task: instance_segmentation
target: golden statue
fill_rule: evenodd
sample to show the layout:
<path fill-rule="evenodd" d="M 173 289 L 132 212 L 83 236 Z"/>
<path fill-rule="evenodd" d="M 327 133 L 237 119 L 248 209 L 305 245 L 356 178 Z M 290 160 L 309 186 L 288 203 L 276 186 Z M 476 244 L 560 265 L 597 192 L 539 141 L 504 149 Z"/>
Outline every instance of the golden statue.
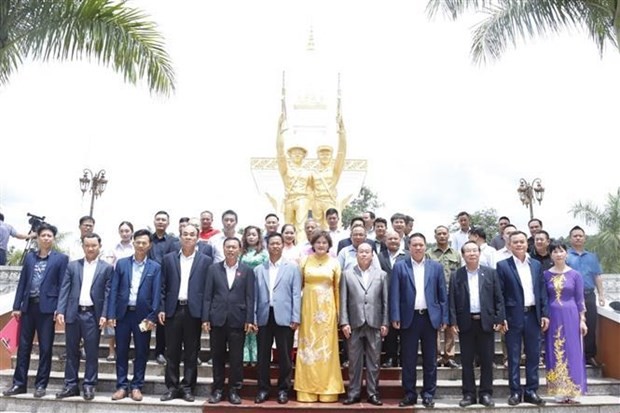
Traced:
<path fill-rule="evenodd" d="M 284 201 L 283 205 L 284 213 L 284 222 L 289 223 L 295 226 L 298 240 L 303 239 L 304 229 L 304 223 L 308 217 L 308 212 L 311 204 L 309 198 L 312 192 L 312 174 L 302 165 L 308 151 L 304 148 L 299 146 L 292 146 L 287 150 L 288 158 L 285 156 L 284 145 L 284 137 L 286 117 L 286 112 L 282 112 L 278 124 L 278 132 L 276 144 L 278 168 L 284 184 Z"/>
<path fill-rule="evenodd" d="M 327 228 L 325 213 L 329 208 L 337 208 L 341 214 L 341 204 L 337 199 L 337 185 L 344 168 L 346 152 L 346 133 L 341 115 L 339 113 L 337 117 L 338 127 L 338 148 L 335 160 L 333 158 L 333 150 L 331 146 L 324 145 L 317 147 L 317 155 L 319 162 L 317 167 L 312 174 L 314 191 L 313 204 L 312 209 L 314 218 L 324 230 Z"/>

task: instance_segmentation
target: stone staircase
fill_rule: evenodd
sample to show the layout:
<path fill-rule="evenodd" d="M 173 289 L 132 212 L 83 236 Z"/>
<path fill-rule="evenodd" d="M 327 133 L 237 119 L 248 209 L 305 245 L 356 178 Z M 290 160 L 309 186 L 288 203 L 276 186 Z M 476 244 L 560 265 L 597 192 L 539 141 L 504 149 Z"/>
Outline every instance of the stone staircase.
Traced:
<path fill-rule="evenodd" d="M 247 411 L 281 411 L 294 410 L 298 412 L 317 410 L 324 412 L 358 409 L 369 411 L 396 410 L 408 410 L 397 407 L 402 395 L 400 383 L 401 371 L 398 367 L 382 369 L 380 376 L 380 391 L 385 406 L 377 407 L 364 403 L 345 407 L 341 403 L 327 404 L 307 404 L 295 402 L 293 393 L 288 404 L 280 405 L 275 402 L 273 395 L 271 400 L 261 405 L 254 404 L 253 400 L 257 392 L 257 376 L 255 367 L 244 367 L 244 386 L 241 392 L 243 403 L 239 406 L 233 406 L 225 402 L 215 405 L 206 404 L 206 398 L 210 391 L 212 367 L 205 363 L 199 366 L 196 403 L 189 403 L 179 400 L 160 402 L 158 397 L 166 391 L 164 383 L 164 367 L 151 360 L 147 365 L 145 385 L 143 391 L 145 397 L 142 402 L 134 402 L 129 399 L 114 402 L 109 398 L 115 389 L 115 363 L 104 360 L 108 353 L 107 342 L 102 340 L 100 347 L 99 381 L 95 400 L 87 403 L 80 396 L 57 401 L 54 394 L 63 388 L 64 363 L 59 356 L 65 352 L 65 332 L 57 331 L 55 341 L 51 375 L 47 395 L 41 399 L 35 399 L 32 395 L 34 378 L 39 360 L 36 351 L 32 356 L 29 375 L 29 394 L 12 397 L 0 397 L 0 411 L 25 412 L 100 412 L 114 410 L 120 412 L 150 412 L 163 409 L 170 412 L 187 412 L 200 410 L 218 412 L 241 409 Z M 620 412 L 620 381 L 601 377 L 600 368 L 587 367 L 589 394 L 584 396 L 580 405 L 571 406 L 569 411 L 616 413 Z M 446 412 L 463 411 L 457 404 L 461 397 L 461 370 L 441 367 L 438 370 L 438 386 L 435 410 Z M 551 403 L 548 398 L 548 405 L 543 408 L 523 403 L 516 408 L 506 405 L 508 395 L 507 372 L 504 367 L 497 367 L 494 371 L 494 396 L 497 410 L 508 412 L 562 412 L 568 410 L 568 406 Z M 0 370 L 0 388 L 10 387 L 13 369 Z M 203 333 L 200 356 L 202 360 L 207 360 L 209 353 L 209 336 Z M 545 370 L 542 366 L 540 370 L 541 383 L 540 394 L 544 396 L 546 392 Z M 496 361 L 501 360 L 501 343 L 496 339 Z M 276 383 L 278 372 L 275 366 L 271 369 L 272 385 Z M 490 411 L 479 405 L 473 405 L 467 411 Z M 348 377 L 347 368 L 342 370 L 346 388 Z M 422 371 L 418 365 L 418 384 L 421 384 Z M 152 352 L 155 345 L 154 334 L 150 343 Z M 83 374 L 83 362 L 79 373 Z M 12 366 L 16 363 L 13 357 Z"/>

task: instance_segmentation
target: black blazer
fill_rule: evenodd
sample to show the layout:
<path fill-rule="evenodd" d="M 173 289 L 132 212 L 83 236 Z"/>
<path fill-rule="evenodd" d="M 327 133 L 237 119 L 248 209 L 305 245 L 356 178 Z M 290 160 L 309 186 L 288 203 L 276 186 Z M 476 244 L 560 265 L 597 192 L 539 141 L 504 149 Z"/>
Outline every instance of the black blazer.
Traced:
<path fill-rule="evenodd" d="M 40 296 L 39 311 L 44 314 L 53 314 L 57 309 L 60 287 L 65 274 L 68 262 L 68 256 L 55 251 L 51 251 L 47 259 L 47 265 L 40 284 Z M 29 297 L 37 252 L 28 252 L 23 265 L 18 283 L 13 305 L 13 311 L 20 311 L 24 313 L 28 312 Z"/>
<path fill-rule="evenodd" d="M 483 330 L 487 332 L 493 332 L 493 324 L 502 324 L 505 318 L 503 296 L 498 277 L 496 271 L 490 267 L 480 266 L 478 276 L 480 307 L 481 325 Z M 467 271 L 465 265 L 457 270 L 455 274 L 450 280 L 449 292 L 450 320 L 450 325 L 457 325 L 460 331 L 465 332 L 471 328 L 472 320 L 471 316 L 468 277 Z"/>
<path fill-rule="evenodd" d="M 255 295 L 255 278 L 254 271 L 248 266 L 238 261 L 238 266 L 232 288 L 229 288 L 224 261 L 209 266 L 207 274 L 204 295 L 203 313 L 202 320 L 210 322 L 213 327 L 221 327 L 227 324 L 233 328 L 243 328 L 245 323 L 253 323 L 254 319 Z"/>
<path fill-rule="evenodd" d="M 65 276 L 62 283 L 57 312 L 64 315 L 66 323 L 74 323 L 77 319 L 79 300 L 82 286 L 84 269 L 84 258 L 78 260 L 72 261 L 68 264 Z M 107 309 L 112 276 L 114 271 L 114 267 L 102 260 L 98 259 L 90 291 L 90 297 L 93 302 L 96 320 L 98 321 L 101 317 L 107 317 Z"/>
<path fill-rule="evenodd" d="M 166 317 L 173 317 L 176 310 L 181 280 L 180 252 L 172 252 L 164 256 L 162 264 L 162 282 L 160 306 L 160 312 L 165 312 Z M 207 272 L 209 267 L 213 262 L 211 258 L 205 254 L 196 251 L 190 272 L 187 301 L 190 315 L 195 318 L 202 319 L 202 313 Z"/>

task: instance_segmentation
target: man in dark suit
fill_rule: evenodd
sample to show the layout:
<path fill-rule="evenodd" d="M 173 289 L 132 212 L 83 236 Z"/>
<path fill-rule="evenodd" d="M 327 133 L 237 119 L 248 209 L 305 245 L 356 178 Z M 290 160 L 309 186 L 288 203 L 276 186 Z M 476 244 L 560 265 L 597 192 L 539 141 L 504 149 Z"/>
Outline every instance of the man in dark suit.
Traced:
<path fill-rule="evenodd" d="M 56 394 L 56 398 L 64 398 L 79 395 L 78 374 L 80 359 L 80 340 L 83 339 L 86 356 L 83 386 L 83 396 L 85 400 L 93 400 L 95 393 L 94 388 L 97 383 L 98 373 L 98 354 L 101 332 L 106 323 L 107 309 L 111 280 L 113 273 L 113 267 L 104 261 L 98 259 L 101 247 L 101 238 L 96 233 L 91 233 L 84 236 L 82 240 L 84 253 L 84 258 L 70 262 L 61 286 L 57 314 L 57 320 L 61 326 L 66 323 L 65 333 L 67 357 L 65 367 L 65 387 L 61 392 Z"/>
<path fill-rule="evenodd" d="M 59 291 L 66 269 L 68 261 L 68 256 L 52 250 L 52 248 L 57 231 L 56 227 L 43 222 L 37 230 L 38 251 L 27 253 L 20 276 L 14 300 L 12 316 L 20 321 L 19 345 L 17 355 L 17 360 L 12 387 L 3 392 L 4 396 L 10 396 L 25 393 L 27 389 L 28 373 L 34 336 L 36 331 L 39 344 L 39 364 L 35 381 L 35 388 L 34 397 L 41 398 L 46 394 L 46 389 L 51 371 L 52 349 L 55 331 L 54 314 L 57 308 Z"/>
<path fill-rule="evenodd" d="M 268 399 L 270 384 L 270 371 L 271 350 L 274 339 L 279 356 L 278 360 L 280 371 L 278 382 L 278 404 L 284 404 L 288 402 L 288 393 L 291 386 L 292 364 L 290 355 L 293 345 L 293 335 L 300 322 L 301 288 L 301 276 L 299 268 L 296 264 L 281 260 L 283 244 L 282 235 L 276 232 L 267 236 L 267 247 L 269 254 L 269 260 L 254 269 L 256 286 L 255 290 L 256 298 L 255 322 L 258 328 L 258 384 L 259 388 L 255 403 L 262 403 Z"/>
<path fill-rule="evenodd" d="M 393 268 L 396 262 L 404 258 L 409 257 L 408 252 L 401 250 L 401 237 L 399 233 L 393 230 L 386 230 L 385 240 L 386 249 L 377 255 L 380 263 L 381 269 L 385 271 L 387 275 L 387 283 L 389 287 Z M 385 353 L 385 360 L 382 366 L 387 368 L 392 367 L 398 367 L 399 363 L 399 330 L 389 326 L 388 335 L 384 337 L 382 346 Z M 388 302 L 390 297 L 388 294 Z"/>
<path fill-rule="evenodd" d="M 357 247 L 357 264 L 351 266 L 344 270 L 340 283 L 340 318 L 339 322 L 348 347 L 349 365 L 349 390 L 343 404 L 348 405 L 360 402 L 363 366 L 365 361 L 366 367 L 366 384 L 369 403 L 378 406 L 383 405 L 378 392 L 378 384 L 382 337 L 386 337 L 388 330 L 388 293 L 387 274 L 378 267 L 372 266 L 373 252 L 370 245 L 363 243 Z"/>
<path fill-rule="evenodd" d="M 213 367 L 213 378 L 212 393 L 208 400 L 212 404 L 219 403 L 223 397 L 226 351 L 227 345 L 229 350 L 230 375 L 229 380 L 229 394 L 228 399 L 231 404 L 241 404 L 239 392 L 242 386 L 243 376 L 243 349 L 246 332 L 254 328 L 255 284 L 254 271 L 248 266 L 239 262 L 241 243 L 237 237 L 228 237 L 223 241 L 224 261 L 211 265 L 208 271 L 204 295 L 203 314 L 203 328 L 210 333 Z"/>
<path fill-rule="evenodd" d="M 390 317 L 393 327 L 400 330 L 401 340 L 402 384 L 405 396 L 398 406 L 402 407 L 414 405 L 417 401 L 416 384 L 416 363 L 418 351 L 418 341 L 422 344 L 423 370 L 422 404 L 428 408 L 434 407 L 433 399 L 436 389 L 437 374 L 436 353 L 436 338 L 438 329 L 444 329 L 448 321 L 448 310 L 445 280 L 442 265 L 425 257 L 426 241 L 422 233 L 413 233 L 409 239 L 409 251 L 412 258 L 399 261 L 394 265 L 390 282 Z"/>
<path fill-rule="evenodd" d="M 167 401 L 177 398 L 182 398 L 186 401 L 191 402 L 195 400 L 193 393 L 197 378 L 197 360 L 201 331 L 201 322 L 204 290 L 208 268 L 212 263 L 212 259 L 198 251 L 197 246 L 199 226 L 191 223 L 183 228 L 181 234 L 181 251 L 170 253 L 164 256 L 162 267 L 162 297 L 158 316 L 160 324 L 165 325 L 166 331 L 166 363 L 165 383 L 168 390 L 161 397 L 161 401 Z M 179 368 L 182 350 L 184 355 L 184 378 L 180 381 Z"/>
<path fill-rule="evenodd" d="M 133 256 L 121 259 L 117 262 L 112 280 L 108 308 L 108 322 L 110 326 L 115 327 L 115 334 L 117 350 L 116 372 L 117 376 L 117 390 L 112 396 L 112 400 L 120 400 L 130 395 L 134 401 L 141 401 L 143 397 L 141 390 L 143 386 L 151 335 L 151 330 L 155 327 L 161 294 L 161 267 L 157 262 L 147 257 L 148 252 L 151 246 L 151 232 L 145 229 L 134 232 L 133 241 L 135 251 Z M 134 372 L 131 384 L 128 380 L 128 356 L 130 343 L 132 335 L 135 349 Z"/>
<path fill-rule="evenodd" d="M 498 262 L 497 271 L 503 293 L 506 319 L 503 329 L 506 334 L 506 340 L 508 359 L 509 382 L 511 394 L 508 400 L 508 405 L 517 405 L 522 401 L 542 406 L 546 402 L 536 393 L 539 386 L 538 368 L 540 352 L 540 335 L 547 329 L 549 324 L 547 302 L 547 295 L 541 266 L 539 262 L 527 256 L 527 236 L 524 232 L 518 231 L 511 234 L 509 240 L 512 257 Z M 520 384 L 520 378 L 519 365 L 522 340 L 524 344 L 526 359 L 526 384 L 524 394 Z"/>
<path fill-rule="evenodd" d="M 496 271 L 489 267 L 480 266 L 480 247 L 473 241 L 468 241 L 463 245 L 461 252 L 465 261 L 465 266 L 459 268 L 450 280 L 449 294 L 450 324 L 454 333 L 459 335 L 461 350 L 463 398 L 458 405 L 465 407 L 475 404 L 477 400 L 486 407 L 493 407 L 494 403 L 492 399 L 493 385 L 494 332 L 499 331 L 504 322 L 504 305 L 502 292 Z M 477 355 L 481 367 L 480 380 L 479 398 L 476 397 L 476 392 L 474 370 L 474 359 Z"/>

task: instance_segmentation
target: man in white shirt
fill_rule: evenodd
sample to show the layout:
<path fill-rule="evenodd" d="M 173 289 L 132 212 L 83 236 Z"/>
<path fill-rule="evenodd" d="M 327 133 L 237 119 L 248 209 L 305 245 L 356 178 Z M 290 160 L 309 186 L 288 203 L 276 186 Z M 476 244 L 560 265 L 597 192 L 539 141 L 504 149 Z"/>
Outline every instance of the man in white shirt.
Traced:
<path fill-rule="evenodd" d="M 452 234 L 452 238 L 451 242 L 452 248 L 456 251 L 460 251 L 465 242 L 469 241 L 469 232 L 471 223 L 471 219 L 470 214 L 464 211 L 460 211 L 457 216 L 457 221 L 459 225 L 459 230 Z"/>

